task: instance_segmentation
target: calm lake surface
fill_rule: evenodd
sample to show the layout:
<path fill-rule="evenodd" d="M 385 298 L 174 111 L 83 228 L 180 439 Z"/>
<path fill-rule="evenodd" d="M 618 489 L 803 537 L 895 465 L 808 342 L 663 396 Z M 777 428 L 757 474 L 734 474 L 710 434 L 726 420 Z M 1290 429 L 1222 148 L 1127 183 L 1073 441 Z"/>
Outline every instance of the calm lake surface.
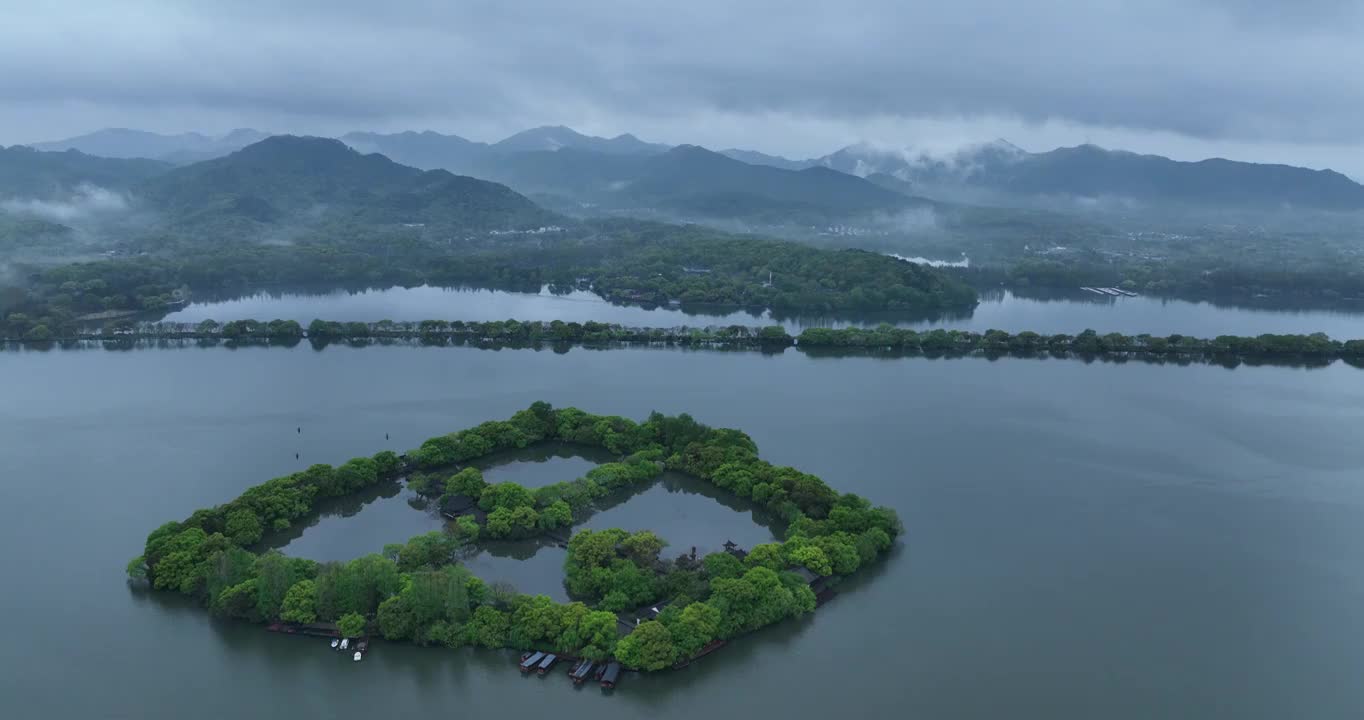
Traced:
<path fill-rule="evenodd" d="M 1160 718 L 1342 719 L 1364 717 L 1364 421 L 1364 372 L 1338 363 L 1323 369 L 1185 367 L 1048 360 L 820 358 L 800 354 L 696 353 L 659 349 L 580 352 L 403 347 L 309 349 L 292 348 L 0 352 L 0 526 L 4 540 L 0 612 L 11 621 L 0 649 L 0 690 L 5 716 L 18 718 L 463 717 L 663 718 L 842 717 L 1141 719 Z M 823 476 L 833 486 L 897 508 L 908 530 L 898 550 L 812 616 L 750 636 L 686 671 L 626 679 L 613 697 L 554 677 L 520 677 L 509 653 L 378 645 L 363 663 L 351 663 L 315 640 L 275 635 L 246 624 L 213 621 L 201 608 L 129 587 L 122 570 L 154 527 L 311 463 L 414 447 L 428 437 L 508 415 L 538 399 L 641 419 L 655 409 L 749 431 L 767 459 Z M 669 477 L 586 522 L 658 528 L 676 552 L 718 541 L 759 542 L 770 534 L 745 508 L 720 504 L 681 478 Z M 295 554 L 346 558 L 441 525 L 420 501 L 396 483 L 324 511 L 294 538 L 275 538 Z M 563 556 L 555 548 L 505 547 L 470 562 L 475 571 L 534 590 L 554 591 Z M 596 459 L 511 460 L 490 473 L 576 474 Z"/>
<path fill-rule="evenodd" d="M 807 327 L 838 327 L 887 323 L 916 328 L 1002 329 L 1009 332 L 1074 333 L 1091 328 L 1103 333 L 1167 335 L 1177 333 L 1207 338 L 1222 334 L 1245 335 L 1323 332 L 1341 339 L 1364 338 L 1364 307 L 1357 312 L 1322 310 L 1262 310 L 1148 297 L 1112 298 L 1081 291 L 1042 298 L 1020 297 L 1006 290 L 984 292 L 980 305 L 971 312 L 929 317 L 882 313 L 840 317 L 828 316 L 773 317 L 770 313 L 713 309 L 702 310 L 614 305 L 587 291 L 558 295 L 423 286 L 419 287 L 316 293 L 262 293 L 230 300 L 194 303 L 163 318 L 174 322 L 225 321 L 237 319 L 290 319 L 305 324 L 316 318 L 347 321 L 417 321 L 427 319 L 482 321 L 514 319 L 533 320 L 593 321 L 653 327 L 781 324 L 795 332 Z"/>

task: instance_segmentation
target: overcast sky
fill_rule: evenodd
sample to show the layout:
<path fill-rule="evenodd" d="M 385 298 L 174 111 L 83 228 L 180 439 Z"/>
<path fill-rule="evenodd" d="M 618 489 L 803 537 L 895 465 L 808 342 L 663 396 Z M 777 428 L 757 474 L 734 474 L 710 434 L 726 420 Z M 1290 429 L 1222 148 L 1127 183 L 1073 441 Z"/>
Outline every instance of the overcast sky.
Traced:
<path fill-rule="evenodd" d="M 646 140 L 756 149 L 796 157 L 821 155 L 853 142 L 941 149 L 1003 137 L 1032 151 L 1088 142 L 1191 159 L 1212 155 L 1330 167 L 1364 178 L 1364 4 L 1358 0 L 988 0 L 803 2 L 799 0 L 383 0 L 108 0 L 0 0 L 0 145 L 56 139 L 108 126 L 218 133 L 243 125 L 278 132 L 338 134 L 351 130 L 433 129 L 488 141 L 534 125 L 563 124 L 596 134 L 635 133 Z"/>

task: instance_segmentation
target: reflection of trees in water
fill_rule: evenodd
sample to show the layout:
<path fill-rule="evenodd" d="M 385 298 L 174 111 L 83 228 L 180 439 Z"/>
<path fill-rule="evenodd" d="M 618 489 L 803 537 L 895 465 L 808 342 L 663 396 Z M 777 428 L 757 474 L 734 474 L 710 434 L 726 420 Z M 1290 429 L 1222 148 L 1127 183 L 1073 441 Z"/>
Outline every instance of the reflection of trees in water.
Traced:
<path fill-rule="evenodd" d="M 595 515 L 626 505 L 634 498 L 660 487 L 666 492 L 704 497 L 738 514 L 747 514 L 750 521 L 780 537 L 784 524 L 778 516 L 756 503 L 718 488 L 699 478 L 675 471 L 666 471 L 651 481 L 632 485 L 599 499 L 586 510 L 575 515 L 573 527 L 563 535 L 569 536 Z M 285 548 L 325 518 L 349 518 L 359 514 L 372 504 L 405 494 L 404 478 L 381 482 L 356 493 L 322 501 L 315 510 L 283 531 L 268 533 L 259 546 L 260 550 Z M 484 470 L 523 462 L 542 463 L 557 459 L 581 458 L 597 464 L 616 461 L 617 457 L 604 449 L 559 441 L 554 441 L 488 456 L 473 464 Z M 480 541 L 459 550 L 458 559 L 468 564 L 483 553 L 492 559 L 522 561 L 532 559 L 544 548 L 558 548 L 560 537 L 540 536 L 526 539 Z M 431 499 L 413 493 L 404 499 L 407 508 L 438 518 L 438 504 Z M 411 537 L 421 534 L 420 528 L 414 527 Z M 642 518 L 641 527 L 648 527 L 648 518 Z M 450 531 L 451 523 L 445 522 L 446 532 Z M 381 552 L 377 546 L 372 552 Z"/>
<path fill-rule="evenodd" d="M 483 473 L 496 468 L 519 463 L 542 463 L 557 459 L 569 459 L 580 458 L 596 464 L 602 464 L 619 460 L 617 456 L 602 448 L 575 444 L 561 441 L 554 441 L 534 444 L 525 448 L 517 449 L 491 454 L 475 460 L 471 464 Z M 565 477 L 564 482 L 576 479 Z"/>
<path fill-rule="evenodd" d="M 313 511 L 303 518 L 294 522 L 287 530 L 268 532 L 260 544 L 260 549 L 280 549 L 302 536 L 306 530 L 319 524 L 323 518 L 341 517 L 345 518 L 357 515 L 366 507 L 380 500 L 396 497 L 405 490 L 401 479 L 394 479 L 380 482 L 364 490 L 341 497 L 331 498 L 321 501 Z M 421 502 L 420 506 L 409 499 L 409 506 L 419 510 L 430 511 L 430 504 L 419 497 L 414 500 Z M 375 548 L 374 552 L 379 552 L 381 548 Z"/>
<path fill-rule="evenodd" d="M 519 560 L 527 560 L 535 556 L 540 550 L 557 546 L 558 541 L 542 536 L 523 540 L 496 540 L 482 541 L 472 546 L 467 546 L 461 550 L 462 559 L 471 559 L 485 553 L 492 557 Z"/>
<path fill-rule="evenodd" d="M 696 477 L 675 471 L 666 471 L 652 482 L 635 485 L 613 493 L 595 502 L 588 513 L 575 517 L 575 527 L 595 515 L 624 505 L 634 498 L 660 486 L 669 493 L 678 493 L 705 497 L 737 513 L 748 513 L 752 522 L 780 536 L 778 530 L 784 527 L 780 518 L 770 511 L 748 499 L 737 496 Z"/>

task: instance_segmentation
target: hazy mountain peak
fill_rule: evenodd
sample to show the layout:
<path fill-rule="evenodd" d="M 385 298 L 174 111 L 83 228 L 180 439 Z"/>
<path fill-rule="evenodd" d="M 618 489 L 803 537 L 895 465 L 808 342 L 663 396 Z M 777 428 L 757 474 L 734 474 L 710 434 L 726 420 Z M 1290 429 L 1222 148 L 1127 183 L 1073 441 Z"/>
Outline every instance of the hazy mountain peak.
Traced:
<path fill-rule="evenodd" d="M 494 144 L 495 148 L 511 151 L 553 151 L 565 147 L 581 146 L 591 139 L 565 126 L 542 126 L 517 133 Z"/>
<path fill-rule="evenodd" d="M 564 125 L 539 127 L 517 133 L 491 146 L 498 151 L 507 152 L 557 151 L 566 148 L 616 154 L 653 154 L 666 151 L 668 146 L 659 144 L 647 143 L 628 133 L 611 138 L 605 138 L 585 135 Z"/>
<path fill-rule="evenodd" d="M 38 150 L 55 151 L 75 149 L 90 155 L 114 158 L 144 158 L 184 162 L 192 162 L 220 156 L 267 137 L 267 133 L 248 128 L 238 128 L 218 138 L 195 132 L 164 134 L 126 128 L 107 128 L 63 140 L 33 144 Z"/>
<path fill-rule="evenodd" d="M 314 136 L 282 135 L 270 136 L 243 148 L 234 154 L 276 154 L 290 152 L 336 152 L 350 154 L 360 154 L 339 139 Z"/>

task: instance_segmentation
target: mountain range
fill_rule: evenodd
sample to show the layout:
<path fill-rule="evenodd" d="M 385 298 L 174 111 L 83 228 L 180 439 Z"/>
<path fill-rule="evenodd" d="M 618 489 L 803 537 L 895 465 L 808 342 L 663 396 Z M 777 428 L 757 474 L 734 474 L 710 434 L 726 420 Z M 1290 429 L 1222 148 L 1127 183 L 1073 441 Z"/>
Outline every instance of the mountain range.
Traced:
<path fill-rule="evenodd" d="M 843 222 L 869 212 L 893 212 L 933 200 L 1003 206 L 1103 208 L 1108 200 L 1117 208 L 1178 206 L 1259 210 L 1300 209 L 1343 211 L 1364 209 L 1364 186 L 1337 172 L 1215 159 L 1186 162 L 1087 145 L 1032 153 L 1000 140 L 944 155 L 852 145 L 818 158 L 794 160 L 738 148 L 714 152 L 694 146 L 648 143 L 628 134 L 602 139 L 559 126 L 530 129 L 491 144 L 433 132 L 348 133 L 339 140 L 363 153 L 380 153 L 394 162 L 423 170 L 440 169 L 502 183 L 553 208 L 585 214 L 597 212 L 655 215 L 675 219 L 733 219 L 797 223 Z M 163 135 L 127 129 L 108 129 L 71 139 L 35 145 L 39 149 L 72 149 L 109 158 L 147 158 L 179 164 L 236 151 L 267 136 L 258 130 L 240 129 L 217 138 L 199 134 Z"/>
<path fill-rule="evenodd" d="M 1010 199 L 1071 198 L 1190 206 L 1352 210 L 1364 209 L 1364 186 L 1335 171 L 1214 159 L 1191 162 L 1085 145 L 1032 154 L 1000 139 L 943 156 L 872 148 L 861 144 L 806 162 L 865 177 L 889 177 L 912 186 L 916 192 L 945 199 L 963 199 L 988 203 L 1008 203 Z"/>
<path fill-rule="evenodd" d="M 40 200 L 61 200 L 76 192 L 83 186 L 95 186 L 108 190 L 125 190 L 145 180 L 167 172 L 172 166 L 163 162 L 139 158 L 120 158 L 96 156 L 73 150 L 61 152 L 44 152 L 25 146 L 15 146 L 7 148 L 0 147 L 0 200 L 7 197 Z"/>
<path fill-rule="evenodd" d="M 406 166 L 378 154 L 364 154 L 335 139 L 275 135 L 223 157 L 173 169 L 134 188 L 138 196 L 182 223 L 242 223 L 277 225 L 335 220 L 364 225 L 436 225 L 468 230 L 504 229 L 548 224 L 558 219 L 525 197 L 500 184 L 453 174 L 444 170 L 423 170 Z"/>
<path fill-rule="evenodd" d="M 224 155 L 266 138 L 271 134 L 252 129 L 236 129 L 222 136 L 212 137 L 193 132 L 169 135 L 124 128 L 106 128 L 84 135 L 57 141 L 36 143 L 31 145 L 34 149 L 45 151 L 76 150 L 86 154 L 111 158 L 143 158 L 178 164 L 186 164 Z"/>
<path fill-rule="evenodd" d="M 53 231 L 76 222 L 89 229 L 92 221 L 103 221 L 105 230 L 136 218 L 138 232 L 165 228 L 180 238 L 226 240 L 278 237 L 281 229 L 428 226 L 445 234 L 537 228 L 563 220 L 506 186 L 441 170 L 423 170 L 399 164 L 380 154 L 364 154 L 335 139 L 273 135 L 225 156 L 181 166 L 147 159 L 94 157 L 74 150 L 47 152 L 21 146 L 0 149 L 0 228 L 35 228 L 34 222 L 46 222 Z"/>

